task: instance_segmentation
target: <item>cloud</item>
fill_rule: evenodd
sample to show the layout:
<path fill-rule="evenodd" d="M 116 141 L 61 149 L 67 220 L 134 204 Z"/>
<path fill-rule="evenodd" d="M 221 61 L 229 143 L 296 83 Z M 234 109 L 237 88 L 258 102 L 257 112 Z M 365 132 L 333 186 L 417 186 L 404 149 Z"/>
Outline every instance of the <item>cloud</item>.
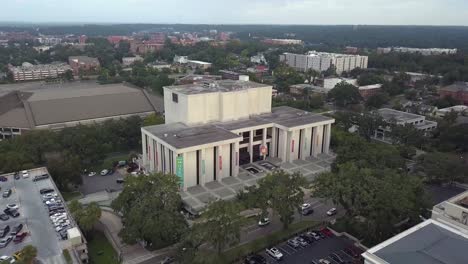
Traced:
<path fill-rule="evenodd" d="M 263 24 L 411 24 L 434 25 L 468 25 L 468 1 L 464 0 L 320 0 L 173 0 L 79 0 L 72 1 L 54 0 L 14 0 L 3 3 L 0 12 L 0 20 L 7 21 L 36 22 L 143 22 L 154 23 L 212 23 L 219 24 L 226 23 L 244 24 L 248 23 Z"/>

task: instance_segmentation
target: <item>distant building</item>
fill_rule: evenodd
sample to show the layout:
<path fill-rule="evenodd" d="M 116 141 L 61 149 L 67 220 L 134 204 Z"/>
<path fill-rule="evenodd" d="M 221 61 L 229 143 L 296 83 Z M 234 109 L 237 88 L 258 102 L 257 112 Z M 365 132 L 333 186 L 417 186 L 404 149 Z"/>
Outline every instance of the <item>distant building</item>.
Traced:
<path fill-rule="evenodd" d="M 302 45 L 303 43 L 303 41 L 298 39 L 267 39 L 263 40 L 263 43 L 271 45 Z"/>
<path fill-rule="evenodd" d="M 263 54 L 259 53 L 259 54 L 252 56 L 250 59 L 251 62 L 257 64 L 265 64 L 266 66 L 267 62 L 266 59 Z"/>
<path fill-rule="evenodd" d="M 68 60 L 71 67 L 75 76 L 81 73 L 97 73 L 97 72 L 100 68 L 100 64 L 98 59 L 86 56 L 70 56 Z"/>
<path fill-rule="evenodd" d="M 374 85 L 360 86 L 358 87 L 359 91 L 360 94 L 363 99 L 366 100 L 370 97 L 377 94 L 381 91 L 382 84 L 372 84 Z"/>
<path fill-rule="evenodd" d="M 468 254 L 466 250 L 468 247 L 468 191 L 466 191 L 438 204 L 433 207 L 431 219 L 426 220 L 379 244 L 371 248 L 362 254 L 365 264 L 395 264 L 400 263 L 423 264 L 467 264 Z"/>
<path fill-rule="evenodd" d="M 330 53 L 322 52 L 310 51 L 306 54 L 301 54 L 285 53 L 279 56 L 281 61 L 294 68 L 297 70 L 305 72 L 310 69 L 317 70 L 315 71 L 322 72 L 328 70 L 332 65 L 335 69 L 337 74 L 341 74 L 343 72 L 348 72 L 356 68 L 366 69 L 368 65 L 368 57 L 366 56 L 343 54 Z"/>
<path fill-rule="evenodd" d="M 456 82 L 454 84 L 440 88 L 439 91 L 440 98 L 451 97 L 465 105 L 468 105 L 468 82 Z"/>
<path fill-rule="evenodd" d="M 222 75 L 222 79 L 228 79 L 235 80 L 239 80 L 239 76 L 242 74 L 233 71 L 225 70 L 221 70 L 218 72 Z"/>
<path fill-rule="evenodd" d="M 357 54 L 359 50 L 359 48 L 357 47 L 356 47 L 349 46 L 345 47 L 345 53 L 352 54 Z"/>
<path fill-rule="evenodd" d="M 392 48 L 388 47 L 384 48 L 380 47 L 379 48 L 378 47 L 376 51 L 378 55 L 379 54 L 386 54 L 391 52 L 392 50 Z"/>
<path fill-rule="evenodd" d="M 62 42 L 62 38 L 55 37 L 49 36 L 42 36 L 36 39 L 40 44 L 50 46 L 54 46 L 60 44 Z"/>
<path fill-rule="evenodd" d="M 155 40 L 145 41 L 131 40 L 130 43 L 130 51 L 134 54 L 143 54 L 155 52 L 163 49 L 164 47 L 164 42 L 156 41 Z"/>
<path fill-rule="evenodd" d="M 458 105 L 450 107 L 439 109 L 435 111 L 435 115 L 438 117 L 442 117 L 446 116 L 449 113 L 454 112 L 460 115 L 462 115 L 465 113 L 467 113 L 468 115 L 468 106 L 462 105 Z"/>
<path fill-rule="evenodd" d="M 381 108 L 376 112 L 388 123 L 398 125 L 406 125 L 408 124 L 414 126 L 415 129 L 426 132 L 433 131 L 437 126 L 437 122 L 426 120 L 425 116 L 409 113 L 387 108 Z M 381 140 L 388 142 L 393 142 L 389 136 L 389 132 L 391 132 L 391 127 L 383 127 L 376 130 L 374 137 Z"/>
<path fill-rule="evenodd" d="M 323 88 L 327 90 L 331 90 L 331 89 L 335 88 L 336 85 L 342 82 L 353 85 L 357 87 L 358 86 L 357 79 L 343 78 L 331 77 L 329 78 L 324 78 L 323 81 Z"/>
<path fill-rule="evenodd" d="M 131 40 L 131 38 L 127 36 L 108 36 L 107 39 L 110 43 L 114 45 L 118 44 L 122 41 L 126 41 Z"/>
<path fill-rule="evenodd" d="M 129 66 L 135 63 L 135 62 L 139 62 L 144 60 L 143 59 L 141 56 L 137 55 L 138 56 L 130 57 L 123 57 L 122 60 L 122 64 L 125 66 Z"/>
<path fill-rule="evenodd" d="M 419 53 L 426 56 L 431 55 L 451 54 L 457 54 L 457 49 L 434 48 L 419 48 L 399 47 L 394 47 L 393 46 L 392 51 L 396 52 L 405 53 Z"/>
<path fill-rule="evenodd" d="M 172 66 L 171 64 L 164 62 L 160 61 L 162 62 L 156 62 L 148 63 L 147 66 L 152 68 L 155 69 L 161 70 L 164 69 L 171 68 Z"/>
<path fill-rule="evenodd" d="M 174 63 L 183 64 L 189 63 L 188 62 L 188 56 L 178 56 L 176 55 L 173 60 Z"/>
<path fill-rule="evenodd" d="M 314 93 L 326 94 L 328 91 L 328 90 L 321 87 L 309 84 L 296 84 L 290 86 L 289 89 L 290 94 L 302 96 L 302 95 Z"/>
<path fill-rule="evenodd" d="M 2 85 L 0 92 L 0 139 L 4 139 L 19 135 L 26 131 L 36 129 L 48 129 L 55 130 L 85 124 L 92 124 L 114 119 L 126 118 L 132 116 L 145 116 L 157 112 L 162 112 L 163 100 L 141 89 L 124 84 L 118 84 L 100 85 L 94 82 L 77 82 L 58 84 L 44 84 L 40 82 L 30 82 L 22 84 L 12 84 Z"/>
<path fill-rule="evenodd" d="M 26 62 L 21 65 L 23 66 L 16 67 L 10 66 L 9 69 L 15 81 L 23 81 L 42 80 L 52 78 L 57 78 L 68 70 L 72 70 L 70 66 L 64 63 L 60 63 L 44 64 L 34 65 L 30 63 Z"/>
<path fill-rule="evenodd" d="M 188 60 L 187 65 L 187 66 L 192 68 L 195 69 L 201 69 L 205 70 L 211 67 L 212 65 L 212 63 L 202 61 L 194 60 Z"/>

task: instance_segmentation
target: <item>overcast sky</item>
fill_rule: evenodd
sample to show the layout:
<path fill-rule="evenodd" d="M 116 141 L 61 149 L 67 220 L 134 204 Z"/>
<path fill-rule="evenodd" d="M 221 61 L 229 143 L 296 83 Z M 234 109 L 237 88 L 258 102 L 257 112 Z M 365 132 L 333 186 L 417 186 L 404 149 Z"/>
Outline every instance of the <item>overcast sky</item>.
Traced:
<path fill-rule="evenodd" d="M 74 22 L 171 23 L 242 24 L 367 24 L 400 25 L 468 25 L 468 0 L 228 0 L 78 0 L 0 0 L 0 21 L 27 22 Z"/>

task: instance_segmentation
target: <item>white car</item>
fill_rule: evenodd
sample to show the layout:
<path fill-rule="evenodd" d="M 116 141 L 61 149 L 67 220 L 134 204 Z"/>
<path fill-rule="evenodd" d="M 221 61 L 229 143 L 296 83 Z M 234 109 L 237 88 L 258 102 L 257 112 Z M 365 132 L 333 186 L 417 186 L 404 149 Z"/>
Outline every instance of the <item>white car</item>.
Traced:
<path fill-rule="evenodd" d="M 263 218 L 259 220 L 258 225 L 258 226 L 263 227 L 261 226 L 265 226 L 269 224 L 270 224 L 270 219 L 268 218 Z"/>
<path fill-rule="evenodd" d="M 6 261 L 10 261 L 7 263 L 14 263 L 16 262 L 14 258 L 9 256 L 1 256 L 0 258 L 0 262 Z"/>
<path fill-rule="evenodd" d="M 272 257 L 277 260 L 281 260 L 283 258 L 283 254 L 276 248 L 275 247 L 271 247 L 266 249 L 266 253 L 270 255 Z"/>
<path fill-rule="evenodd" d="M 311 204 L 309 203 L 305 203 L 301 205 L 301 210 L 305 210 L 310 208 L 311 206 Z"/>
<path fill-rule="evenodd" d="M 328 260 L 324 259 L 320 259 L 319 262 L 321 264 L 330 264 L 332 263 Z"/>
<path fill-rule="evenodd" d="M 295 239 L 289 239 L 287 242 L 287 244 L 294 248 L 298 248 L 300 245 L 298 241 L 294 238 Z"/>
<path fill-rule="evenodd" d="M 96 172 L 91 172 L 87 175 L 90 177 L 97 175 L 96 174 Z"/>
<path fill-rule="evenodd" d="M 5 207 L 12 209 L 18 210 L 19 209 L 19 205 L 15 204 L 9 204 Z"/>
<path fill-rule="evenodd" d="M 29 173 L 23 173 L 22 176 L 24 178 L 28 178 L 29 177 Z"/>
<path fill-rule="evenodd" d="M 106 169 L 105 169 L 101 171 L 100 174 L 102 176 L 104 176 L 108 174 L 110 172 Z"/>
<path fill-rule="evenodd" d="M 27 171 L 29 170 L 24 170 L 20 172 L 24 174 L 29 172 Z"/>
<path fill-rule="evenodd" d="M 329 216 L 333 216 L 333 215 L 337 214 L 337 209 L 335 208 L 330 208 L 332 209 L 328 210 L 326 214 Z"/>

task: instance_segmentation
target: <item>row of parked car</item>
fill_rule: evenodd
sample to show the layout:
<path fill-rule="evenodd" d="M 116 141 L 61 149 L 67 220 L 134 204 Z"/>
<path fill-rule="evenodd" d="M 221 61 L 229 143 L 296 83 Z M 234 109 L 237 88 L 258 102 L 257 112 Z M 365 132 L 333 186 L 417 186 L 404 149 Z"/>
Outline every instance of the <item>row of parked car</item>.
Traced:
<path fill-rule="evenodd" d="M 11 229 L 9 225 L 7 225 L 0 227 L 0 248 L 4 248 L 8 246 L 8 244 L 12 241 L 15 243 L 21 243 L 28 234 L 28 232 L 21 232 L 23 228 L 23 224 L 19 222 L 19 224 L 14 225 Z"/>
<path fill-rule="evenodd" d="M 70 221 L 63 202 L 53 188 L 44 188 L 39 191 L 42 196 L 43 202 L 47 208 L 51 222 L 55 230 L 60 236 L 63 240 L 67 240 L 67 230 L 72 228 Z"/>

